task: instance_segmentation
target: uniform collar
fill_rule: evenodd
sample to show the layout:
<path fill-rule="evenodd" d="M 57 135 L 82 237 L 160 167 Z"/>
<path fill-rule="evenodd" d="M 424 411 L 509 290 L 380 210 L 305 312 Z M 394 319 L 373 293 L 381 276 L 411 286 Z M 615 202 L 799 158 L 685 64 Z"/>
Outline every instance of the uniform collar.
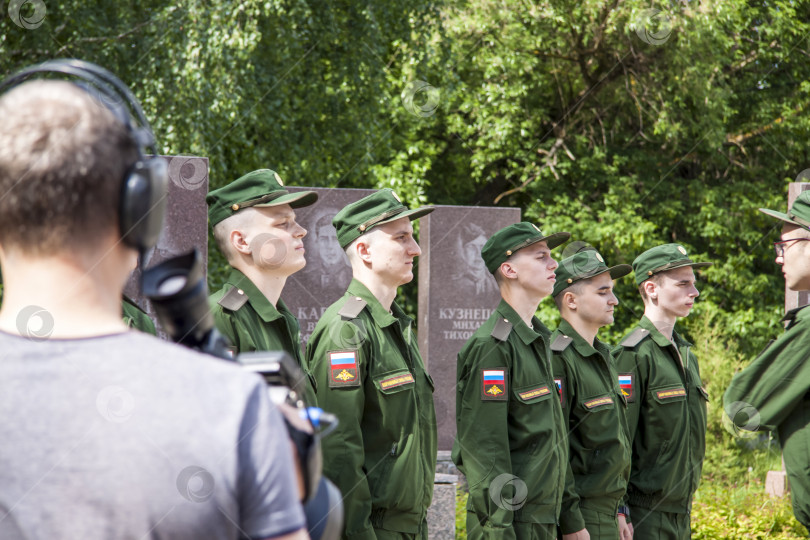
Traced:
<path fill-rule="evenodd" d="M 513 328 L 524 344 L 528 345 L 540 337 L 549 338 L 550 332 L 537 317 L 533 316 L 532 321 L 533 329 L 528 327 L 522 319 L 512 307 L 503 298 L 495 311 L 511 323 Z"/>
<path fill-rule="evenodd" d="M 575 329 L 565 319 L 561 319 L 558 329 L 561 333 L 573 339 L 573 345 L 582 358 L 594 355 L 600 355 L 609 358 L 609 349 L 597 338 L 594 339 L 594 346 L 590 345 L 585 339 L 581 337 Z"/>
<path fill-rule="evenodd" d="M 283 301 L 279 297 L 277 307 L 273 305 L 251 280 L 240 271 L 234 268 L 228 277 L 227 282 L 242 290 L 246 295 L 250 304 L 259 315 L 264 322 L 270 322 L 282 317 L 282 312 L 289 312 Z"/>
<path fill-rule="evenodd" d="M 391 304 L 391 313 L 383 307 L 379 301 L 363 283 L 353 278 L 347 290 L 347 294 L 358 297 L 365 301 L 373 319 L 376 325 L 380 327 L 386 327 L 396 322 L 400 321 L 407 325 L 411 323 L 412 319 L 405 314 L 395 301 Z"/>
<path fill-rule="evenodd" d="M 674 328 L 672 333 L 673 341 L 671 341 L 664 336 L 655 326 L 649 318 L 644 315 L 641 320 L 638 326 L 649 331 L 651 336 L 655 343 L 661 347 L 665 347 L 674 345 L 681 346 L 691 346 L 691 343 L 687 341 L 676 332 Z"/>

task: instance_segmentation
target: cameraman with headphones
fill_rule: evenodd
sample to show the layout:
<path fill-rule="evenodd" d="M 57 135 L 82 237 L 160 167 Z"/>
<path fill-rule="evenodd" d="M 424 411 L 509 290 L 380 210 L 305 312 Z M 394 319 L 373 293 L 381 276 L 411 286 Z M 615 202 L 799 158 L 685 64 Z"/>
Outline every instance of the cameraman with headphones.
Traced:
<path fill-rule="evenodd" d="M 48 62 L 0 85 L 0 258 L 5 286 L 0 324 L 0 538 L 173 538 L 307 538 L 285 426 L 261 379 L 232 364 L 127 329 L 120 316 L 122 290 L 137 256 L 156 242 L 162 223 L 167 181 L 163 160 L 145 158 L 144 150 L 157 155 L 156 145 L 139 105 L 120 81 L 99 67 L 73 60 Z M 54 80 L 23 81 L 40 71 L 72 75 L 80 84 Z M 135 118 L 116 103 L 130 103 Z"/>

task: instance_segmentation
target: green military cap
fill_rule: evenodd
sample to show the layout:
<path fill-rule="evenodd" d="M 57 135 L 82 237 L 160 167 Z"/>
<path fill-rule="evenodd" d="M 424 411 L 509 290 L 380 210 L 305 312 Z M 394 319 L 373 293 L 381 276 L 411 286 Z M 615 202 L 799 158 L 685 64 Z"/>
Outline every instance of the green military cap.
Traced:
<path fill-rule="evenodd" d="M 556 280 L 551 296 L 556 297 L 567 288 L 576 282 L 594 277 L 608 271 L 612 280 L 628 275 L 633 269 L 629 264 L 620 264 L 612 267 L 608 267 L 600 253 L 592 248 L 586 247 L 561 261 L 555 272 Z"/>
<path fill-rule="evenodd" d="M 318 195 L 312 191 L 303 191 L 295 193 L 291 193 L 285 189 L 281 177 L 274 171 L 267 169 L 260 169 L 251 172 L 223 187 L 209 192 L 206 197 L 206 201 L 209 207 L 208 215 L 212 227 L 240 210 L 250 207 L 267 207 L 288 204 L 292 207 L 296 208 L 308 206 L 316 202 Z"/>
<path fill-rule="evenodd" d="M 810 191 L 804 191 L 796 197 L 787 214 L 769 209 L 760 208 L 759 211 L 788 223 L 789 223 L 810 231 Z"/>
<path fill-rule="evenodd" d="M 505 227 L 498 231 L 489 238 L 483 247 L 481 254 L 489 271 L 494 274 L 500 266 L 504 262 L 514 253 L 523 248 L 542 241 L 546 241 L 549 249 L 553 249 L 568 240 L 570 233 L 566 232 L 561 232 L 545 235 L 534 223 L 522 222 Z"/>
<path fill-rule="evenodd" d="M 389 188 L 384 188 L 344 207 L 332 218 L 332 223 L 337 232 L 337 238 L 340 245 L 344 249 L 352 242 L 375 227 L 406 217 L 414 220 L 433 211 L 434 207 L 424 207 L 416 209 L 410 209 L 404 205 L 394 191 Z"/>
<path fill-rule="evenodd" d="M 706 262 L 694 262 L 688 257 L 686 249 L 679 244 L 672 243 L 654 247 L 640 254 L 633 262 L 632 266 L 635 273 L 635 279 L 636 285 L 639 285 L 654 275 L 658 273 L 682 267 L 689 266 L 696 268 L 711 266 L 714 263 Z"/>

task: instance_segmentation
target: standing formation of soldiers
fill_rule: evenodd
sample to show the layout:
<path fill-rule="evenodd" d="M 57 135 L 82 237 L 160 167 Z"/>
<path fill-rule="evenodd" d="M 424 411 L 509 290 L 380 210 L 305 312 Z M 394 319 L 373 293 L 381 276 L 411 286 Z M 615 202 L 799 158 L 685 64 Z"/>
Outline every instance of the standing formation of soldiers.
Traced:
<path fill-rule="evenodd" d="M 676 319 L 688 316 L 698 295 L 694 269 L 711 263 L 692 261 L 682 245 L 666 243 L 643 252 L 629 265 L 608 266 L 598 251 L 586 247 L 557 263 L 551 251 L 569 240 L 569 233 L 544 234 L 536 224 L 523 222 L 505 227 L 488 238 L 480 254 L 499 289 L 501 300 L 489 319 L 471 336 L 458 355 L 456 395 L 457 438 L 451 456 L 468 481 L 467 531 L 470 539 L 690 539 L 690 513 L 704 458 L 708 400 L 692 345 L 675 330 Z M 324 440 L 324 473 L 342 490 L 346 512 L 345 538 L 427 538 L 427 509 L 431 502 L 437 450 L 434 385 L 420 355 L 412 321 L 395 301 L 398 287 L 412 281 L 415 258 L 421 254 L 410 223 L 433 208 L 410 209 L 388 188 L 346 206 L 331 220 L 354 276 L 343 297 L 326 310 L 309 340 L 304 359 L 299 350 L 299 324 L 279 298 L 287 278 L 305 266 L 303 239 L 307 232 L 296 221 L 294 209 L 316 203 L 315 192 L 288 193 L 279 175 L 267 169 L 250 173 L 208 195 L 209 216 L 218 246 L 233 269 L 225 286 L 210 297 L 218 328 L 233 342 L 234 352 L 283 349 L 296 359 L 308 376 L 308 400 L 339 416 L 338 432 Z M 810 482 L 804 472 L 810 428 L 810 377 L 801 354 L 808 342 L 810 318 L 801 310 L 789 313 L 788 332 L 734 379 L 725 397 L 730 418 L 743 429 L 776 429 L 783 441 L 796 514 L 805 525 L 810 525 Z M 786 223 L 776 250 L 790 289 L 810 289 L 810 197 L 803 193 L 788 214 L 765 211 Z M 644 316 L 614 350 L 597 338 L 599 328 L 612 324 L 615 305 L 614 280 L 632 273 L 644 304 Z M 540 301 L 552 295 L 563 320 L 553 333 L 535 315 Z M 756 425 L 737 414 L 740 401 L 754 406 L 762 419 Z"/>

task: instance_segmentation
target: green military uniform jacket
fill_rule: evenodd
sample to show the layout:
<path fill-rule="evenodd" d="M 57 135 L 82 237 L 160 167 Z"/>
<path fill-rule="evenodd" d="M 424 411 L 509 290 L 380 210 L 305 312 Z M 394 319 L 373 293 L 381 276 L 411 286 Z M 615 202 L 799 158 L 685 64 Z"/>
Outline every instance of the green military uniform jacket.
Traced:
<path fill-rule="evenodd" d="M 458 356 L 456 402 L 457 436 L 452 453 L 453 461 L 466 476 L 469 487 L 468 511 L 479 515 L 485 537 L 503 539 L 516 538 L 512 522 L 555 524 L 560 513 L 568 454 L 562 412 L 552 375 L 549 344 L 550 332 L 535 316 L 530 329 L 507 302 L 502 300 L 493 314 L 465 344 Z M 526 485 L 525 504 L 514 504 L 522 487 L 516 480 L 514 489 L 506 485 L 513 476 Z"/>
<path fill-rule="evenodd" d="M 426 370 L 419 353 L 411 319 L 394 302 L 389 313 L 361 281 L 353 280 L 344 296 L 328 308 L 317 324 L 307 346 L 306 362 L 313 376 L 318 406 L 338 416 L 339 424 L 336 431 L 323 439 L 324 472 L 340 489 L 344 496 L 345 522 L 344 538 L 376 538 L 374 528 L 413 534 L 425 532 L 427 507 L 431 504 L 437 453 L 436 419 L 433 402 L 433 382 Z"/>
<path fill-rule="evenodd" d="M 551 338 L 552 360 L 554 378 L 560 393 L 563 416 L 566 422 L 570 457 L 567 467 L 566 485 L 560 517 L 560 524 L 563 534 L 570 534 L 586 527 L 579 508 L 589 508 L 595 511 L 615 515 L 626 490 L 630 469 L 630 444 L 627 436 L 626 401 L 620 389 L 610 350 L 605 344 L 595 338 L 593 346 L 580 336 L 564 318 Z"/>
<path fill-rule="evenodd" d="M 798 520 L 810 530 L 810 477 L 807 473 L 810 443 L 810 364 L 807 360 L 810 352 L 810 310 L 807 306 L 788 311 L 783 321 L 789 322 L 785 333 L 765 350 L 746 368 L 734 376 L 724 396 L 724 409 L 738 427 L 751 431 L 768 430 L 777 432 L 782 447 L 784 460 L 792 494 L 794 512 Z"/>
<path fill-rule="evenodd" d="M 209 301 L 217 327 L 221 333 L 229 339 L 235 348 L 235 352 L 267 351 L 280 350 L 288 352 L 301 367 L 302 357 L 300 346 L 300 331 L 298 321 L 280 298 L 275 307 L 252 281 L 238 270 L 233 268 L 223 288 L 211 295 Z"/>
<path fill-rule="evenodd" d="M 122 303 L 123 322 L 130 328 L 133 328 L 145 333 L 156 335 L 156 329 L 154 323 L 145 311 L 140 308 L 134 301 L 124 295 Z"/>
<path fill-rule="evenodd" d="M 231 341 L 233 354 L 256 351 L 286 351 L 296 362 L 304 370 L 300 341 L 300 328 L 297 320 L 280 298 L 275 307 L 252 281 L 237 269 L 232 269 L 225 284 L 220 290 L 209 296 L 209 302 L 217 329 Z M 311 381 L 307 380 L 304 400 L 310 405 L 314 400 L 311 387 Z"/>
<path fill-rule="evenodd" d="M 691 351 L 691 344 L 682 338 L 673 330 L 673 343 L 657 330 L 645 315 L 639 323 L 614 351 L 617 372 L 628 403 L 627 421 L 632 447 L 632 465 L 626 500 L 629 505 L 670 513 L 690 513 L 693 495 L 698 486 L 705 452 L 708 395 L 702 385 L 697 358 Z"/>

